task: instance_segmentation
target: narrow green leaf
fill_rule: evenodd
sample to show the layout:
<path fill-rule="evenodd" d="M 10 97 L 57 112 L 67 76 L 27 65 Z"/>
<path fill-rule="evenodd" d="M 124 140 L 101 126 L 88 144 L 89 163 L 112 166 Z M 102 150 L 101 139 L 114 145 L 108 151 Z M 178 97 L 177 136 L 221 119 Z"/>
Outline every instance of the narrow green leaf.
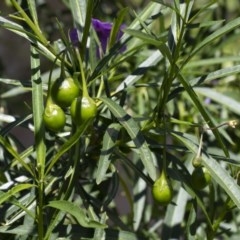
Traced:
<path fill-rule="evenodd" d="M 134 231 L 137 231 L 141 225 L 141 223 L 143 220 L 144 212 L 146 205 L 146 199 L 147 193 L 146 195 L 147 188 L 147 184 L 142 178 L 138 178 L 134 183 L 133 194 L 134 194 L 133 211 L 133 227 Z"/>
<path fill-rule="evenodd" d="M 140 29 L 139 20 L 140 18 L 141 20 L 141 22 L 145 22 L 149 20 L 152 22 L 152 17 L 155 15 L 160 14 L 158 13 L 162 10 L 160 5 L 156 3 L 152 2 L 149 2 L 146 6 L 138 15 L 128 27 L 129 29 L 133 29 L 138 30 Z M 125 34 L 124 33 L 122 41 L 126 40 L 127 37 L 128 39 L 128 34 Z"/>
<path fill-rule="evenodd" d="M 114 240 L 112 239 L 117 240 L 146 240 L 146 238 L 142 238 L 138 236 L 138 235 L 134 233 L 129 231 L 117 230 L 110 229 L 106 229 L 106 238 L 104 239 L 109 240 Z M 100 239 L 95 239 L 98 240 Z"/>
<path fill-rule="evenodd" d="M 190 69 L 197 68 L 201 66 L 205 66 L 221 64 L 233 62 L 238 62 L 240 61 L 240 57 L 238 56 L 222 56 L 218 58 L 210 58 L 202 59 L 191 61 L 185 66 L 184 65 L 184 69 Z M 222 71 L 229 68 L 221 68 L 220 70 Z M 236 66 L 237 65 L 234 65 L 234 69 Z M 231 68 L 233 67 L 229 67 Z M 219 71 L 218 69 L 217 71 Z M 211 74 L 210 72 L 209 74 Z"/>
<path fill-rule="evenodd" d="M 178 191 L 176 195 L 174 197 L 172 201 L 173 203 L 174 201 L 175 205 L 168 205 L 164 220 L 164 225 L 166 225 L 166 228 L 170 230 L 171 231 L 174 227 L 175 226 L 180 225 L 184 220 L 185 213 L 187 204 L 189 197 L 188 193 L 186 192 L 184 188 L 181 187 L 179 182 L 177 182 L 177 186 L 175 185 L 176 188 L 174 189 L 178 189 Z"/>
<path fill-rule="evenodd" d="M 139 30 L 130 29 L 126 29 L 123 31 L 130 35 L 134 37 L 138 38 L 144 41 L 145 44 L 150 44 L 154 46 L 157 46 L 162 45 L 164 40 L 166 40 L 166 34 L 164 35 L 159 39 L 158 39 L 147 33 L 143 32 Z"/>
<path fill-rule="evenodd" d="M 28 7 L 31 14 L 31 18 L 32 18 L 34 23 L 38 28 L 39 29 L 40 29 L 38 24 L 38 20 L 36 8 L 36 1 L 34 0 L 29 0 L 27 1 L 28 3 Z"/>
<path fill-rule="evenodd" d="M 199 51 L 204 47 L 209 44 L 210 44 L 216 39 L 222 36 L 227 34 L 227 33 L 240 26 L 240 17 L 238 18 L 236 18 L 217 30 L 213 33 L 208 36 L 202 41 L 200 43 L 198 46 L 196 46 L 189 56 L 188 55 L 187 61 L 190 59 Z"/>
<path fill-rule="evenodd" d="M 29 237 L 33 235 L 31 235 L 35 230 L 36 226 L 30 225 L 32 226 L 28 225 L 20 225 L 15 228 L 12 227 L 14 226 L 1 226 L 0 229 L 0 233 L 5 233 L 19 235 L 25 235 Z M 9 237 L 10 239 L 10 234 Z"/>
<path fill-rule="evenodd" d="M 210 88 L 202 87 L 200 88 L 194 88 L 195 91 L 200 94 L 212 99 L 213 100 L 226 107 L 236 114 L 240 115 L 240 103 L 232 98 L 221 93 L 216 91 L 216 90 Z"/>
<path fill-rule="evenodd" d="M 52 168 L 63 154 L 69 150 L 78 140 L 80 137 L 85 131 L 91 122 L 91 120 L 89 120 L 81 125 L 81 126 L 77 128 L 76 132 L 63 144 L 58 151 L 55 156 L 53 156 L 48 167 L 47 166 L 46 175 L 47 175 Z"/>
<path fill-rule="evenodd" d="M 26 207 L 19 201 L 15 198 L 11 198 L 9 201 L 11 204 L 16 206 L 20 208 L 24 213 L 25 215 L 27 212 L 28 216 L 33 220 L 31 221 L 35 220 L 35 216 L 34 212 L 30 210 Z"/>
<path fill-rule="evenodd" d="M 202 76 L 198 78 L 193 79 L 189 81 L 192 86 L 196 85 L 198 83 L 203 81 L 204 79 L 204 83 L 207 83 L 211 81 L 212 80 L 225 77 L 228 76 L 238 74 L 240 71 L 240 65 L 234 65 L 236 66 L 225 68 L 223 68 L 210 73 Z M 208 65 L 210 64 L 209 62 Z"/>
<path fill-rule="evenodd" d="M 210 156 L 208 155 L 204 152 L 202 152 L 202 164 L 208 169 L 211 174 L 211 175 L 215 180 L 225 191 L 233 201 L 236 205 L 239 209 L 240 207 L 240 189 L 236 182 L 235 181 L 223 167 L 214 159 Z M 197 145 L 193 143 L 191 138 L 188 134 L 182 133 L 173 133 L 172 131 L 171 135 L 173 136 L 181 142 L 191 151 L 195 154 L 197 154 L 198 150 L 198 146 Z"/>
<path fill-rule="evenodd" d="M 189 206 L 190 209 L 188 218 L 186 228 L 186 233 L 188 237 L 187 239 L 190 240 L 195 240 L 196 234 L 196 227 L 197 229 L 196 222 L 197 224 L 196 219 L 197 216 L 196 211 L 196 206 L 194 206 L 194 203 Z M 195 226 L 195 228 L 192 227 Z"/>
<path fill-rule="evenodd" d="M 114 147 L 118 138 L 119 132 L 121 128 L 121 126 L 120 124 L 112 123 L 107 129 L 104 135 L 103 140 L 103 146 L 101 150 L 101 153 L 100 158 L 98 162 L 98 166 L 96 174 L 96 180 L 97 184 L 100 184 L 104 179 L 110 163 L 110 159 L 109 159 L 114 149 Z"/>
<path fill-rule="evenodd" d="M 0 82 L 3 84 L 17 86 L 21 87 L 23 82 L 18 80 L 14 79 L 2 78 L 0 78 Z M 30 87 L 29 81 L 28 83 L 26 80 L 26 82 L 23 83 L 27 83 L 29 84 L 28 87 L 29 85 Z M 2 96 L 1 94 L 0 96 Z"/>
<path fill-rule="evenodd" d="M 32 184 L 19 184 L 13 187 L 8 191 L 6 193 L 0 192 L 0 204 L 4 203 L 5 202 L 10 198 L 16 194 L 21 191 L 29 188 L 34 187 L 34 185 Z"/>
<path fill-rule="evenodd" d="M 83 30 L 82 43 L 81 42 L 82 49 L 82 53 L 84 54 L 86 50 L 86 47 L 88 47 L 87 40 L 88 42 L 90 27 L 91 29 L 92 18 L 94 6 L 94 1 L 88 1 L 84 4 L 86 4 L 86 12 L 84 13 L 85 15 L 85 21 L 83 26 L 84 26 Z"/>
<path fill-rule="evenodd" d="M 118 34 L 121 29 L 121 25 L 123 24 L 124 18 L 128 10 L 128 8 L 123 8 L 123 10 L 122 8 L 118 14 L 117 18 L 115 19 L 112 27 L 110 36 L 109 41 L 109 47 L 111 48 L 116 42 Z"/>
<path fill-rule="evenodd" d="M 71 215 L 74 216 L 80 225 L 87 228 L 104 228 L 107 226 L 105 225 L 90 219 L 88 219 L 84 210 L 78 206 L 71 202 L 63 200 L 58 200 L 60 201 L 52 201 L 47 205 L 50 207 L 52 207 L 58 209 Z"/>
<path fill-rule="evenodd" d="M 17 97 L 19 95 L 25 94 L 30 91 L 31 91 L 31 88 L 23 88 L 22 86 L 20 87 L 16 87 L 9 90 L 0 95 L 1 98 L 4 99 L 8 98 Z"/>
<path fill-rule="evenodd" d="M 155 51 L 145 60 L 140 64 L 134 73 L 130 74 L 127 78 L 122 81 L 120 85 L 116 88 L 116 93 L 121 91 L 125 88 L 129 86 L 131 86 L 139 80 L 147 70 L 149 68 L 156 65 L 163 57 L 163 55 L 158 50 L 156 51 Z M 144 69 L 144 71 L 142 70 L 140 71 L 142 72 L 136 71 L 139 69 Z"/>
<path fill-rule="evenodd" d="M 9 142 L 4 138 L 0 135 L 0 144 L 2 144 L 2 145 L 5 149 L 6 150 L 23 166 L 33 177 L 34 175 L 34 174 L 32 170 L 29 166 L 29 165 L 25 163 L 25 162 L 20 156 L 13 148 Z"/>
<path fill-rule="evenodd" d="M 145 167 L 147 172 L 153 181 L 156 180 L 156 171 L 153 160 L 152 155 L 152 154 L 144 137 L 140 130 L 139 126 L 137 124 L 130 115 L 127 114 L 121 106 L 120 106 L 112 100 L 108 98 L 102 97 L 103 98 L 98 98 L 102 101 L 107 105 L 109 109 L 118 120 L 120 124 L 124 127 L 133 141 L 136 147 L 139 151 L 140 157 L 142 162 Z"/>
<path fill-rule="evenodd" d="M 214 128 L 215 126 L 211 118 L 206 110 L 200 101 L 198 97 L 194 91 L 192 87 L 189 83 L 183 76 L 179 71 L 178 77 L 181 83 L 191 99 L 201 114 L 204 119 L 208 124 L 211 128 Z M 227 148 L 224 143 L 220 134 L 219 133 L 218 129 L 217 129 L 212 130 L 212 131 L 220 146 L 224 152 L 227 157 L 229 157 L 229 153 Z"/>
<path fill-rule="evenodd" d="M 52 61 L 54 61 L 56 58 L 55 54 L 50 50 L 49 46 L 45 46 L 45 45 L 39 42 L 35 35 L 31 33 L 26 31 L 22 26 L 11 21 L 7 19 L 0 16 L 0 26 L 11 31 L 16 34 L 26 39 L 30 42 L 36 45 L 37 48 L 39 52 L 40 52 L 45 56 Z M 60 65 L 60 61 L 58 59 L 56 63 Z"/>
<path fill-rule="evenodd" d="M 178 170 L 176 169 L 174 172 L 182 184 L 184 188 L 190 196 L 194 199 L 196 199 L 196 201 L 201 209 L 206 219 L 206 222 L 211 229 L 212 229 L 212 222 L 209 215 L 205 205 L 202 199 L 201 195 L 200 195 L 193 190 L 191 186 L 189 186 L 189 183 L 185 176 Z M 191 140 L 192 141 L 193 141 L 192 137 Z M 170 211 L 172 210 L 171 208 Z"/>
<path fill-rule="evenodd" d="M 74 20 L 78 27 L 83 28 L 85 24 L 86 13 L 87 5 L 87 1 L 85 0 L 80 0 L 82 1 L 76 0 L 71 0 L 70 2 L 70 6 L 73 16 Z"/>

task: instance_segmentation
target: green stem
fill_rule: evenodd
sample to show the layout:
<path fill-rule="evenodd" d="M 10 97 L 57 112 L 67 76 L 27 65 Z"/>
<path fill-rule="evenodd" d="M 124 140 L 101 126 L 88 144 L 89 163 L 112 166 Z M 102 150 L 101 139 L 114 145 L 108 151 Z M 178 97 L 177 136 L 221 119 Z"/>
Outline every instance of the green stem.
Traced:
<path fill-rule="evenodd" d="M 54 48 L 50 45 L 48 40 L 46 39 L 39 26 L 37 22 L 32 21 L 31 19 L 21 7 L 16 1 L 17 0 L 11 0 L 12 5 L 16 8 L 17 11 L 21 14 L 22 18 L 17 18 L 23 20 L 26 22 L 27 26 L 28 25 L 35 35 L 40 43 L 41 43 L 50 50 L 51 53 L 56 56 L 57 55 Z M 71 64 L 66 60 L 65 61 L 66 66 L 70 69 L 72 68 Z M 59 59 L 62 61 L 64 61 L 64 59 Z M 58 56 L 57 57 L 58 59 Z"/>
<path fill-rule="evenodd" d="M 164 109 L 166 105 L 169 94 L 172 84 L 172 83 L 178 74 L 179 70 L 180 71 L 177 65 L 177 61 L 179 57 L 180 53 L 180 49 L 182 48 L 182 41 L 184 36 L 185 30 L 184 23 L 186 22 L 187 14 L 188 10 L 186 10 L 184 16 L 180 25 L 180 31 L 178 39 L 176 45 L 175 49 L 173 49 L 172 54 L 172 58 L 168 60 L 170 61 L 170 65 L 169 74 L 166 73 L 164 78 L 163 83 L 160 89 L 160 93 L 158 98 L 157 113 L 157 119 L 161 119 L 161 118 L 164 113 Z M 189 5 L 187 3 L 187 9 Z"/>
<path fill-rule="evenodd" d="M 43 213 L 44 201 L 43 194 L 44 196 L 44 184 L 43 179 L 40 179 L 38 186 L 38 203 L 37 208 L 38 224 L 38 238 L 39 240 L 43 240 L 44 238 L 44 220 L 43 222 L 44 217 Z M 40 171 L 41 171 L 41 168 L 37 170 Z"/>
<path fill-rule="evenodd" d="M 17 4 L 16 0 L 11 0 L 11 2 L 18 12 L 20 13 L 27 24 L 32 30 L 36 35 L 40 41 L 44 46 L 48 46 L 49 45 L 48 41 L 44 36 L 38 25 L 34 24 L 34 23 L 28 16 L 18 3 Z"/>
<path fill-rule="evenodd" d="M 104 81 L 102 76 L 101 75 L 100 85 L 98 89 L 98 90 L 96 98 L 99 98 L 100 97 L 104 87 Z"/>
<path fill-rule="evenodd" d="M 42 240 L 44 236 L 44 227 L 43 214 L 44 198 L 43 200 L 44 194 L 44 181 L 45 173 L 44 175 L 45 165 L 46 147 L 44 141 L 45 133 L 45 129 L 44 129 L 42 117 L 43 113 L 43 90 L 41 78 L 41 74 L 39 69 L 40 63 L 39 56 L 35 48 L 36 47 L 31 46 L 31 68 L 34 73 L 32 76 L 32 97 L 33 113 L 34 129 L 35 137 L 36 159 L 37 179 L 36 179 L 38 186 L 37 213 L 36 215 L 38 224 L 38 230 L 39 240 Z"/>
<path fill-rule="evenodd" d="M 166 143 L 166 138 L 167 140 L 166 135 L 167 130 L 166 127 L 166 121 L 165 116 L 163 121 L 164 125 L 164 134 L 163 139 L 164 143 L 162 144 L 164 144 L 163 151 L 163 169 L 162 171 L 165 175 L 166 177 L 167 173 L 166 175 L 167 171 L 167 162 L 166 158 L 167 160 L 166 151 L 166 146 L 167 148 Z"/>
<path fill-rule="evenodd" d="M 216 220 L 214 222 L 213 227 L 212 225 L 213 230 L 209 232 L 208 236 L 208 240 L 212 240 L 214 239 L 218 229 L 219 229 L 219 227 L 221 223 L 224 219 L 226 214 L 229 209 L 229 206 L 228 205 L 231 200 L 231 199 L 229 196 L 221 210 L 220 214 Z"/>
<path fill-rule="evenodd" d="M 89 97 L 87 86 L 86 80 L 84 72 L 83 62 L 81 58 L 81 56 L 78 49 L 76 49 L 76 52 L 79 63 L 81 75 L 82 82 L 82 86 L 83 96 L 85 97 Z"/>
<path fill-rule="evenodd" d="M 75 144 L 76 144 L 72 154 L 71 153 L 70 159 L 73 159 L 73 168 L 74 170 L 72 174 L 68 183 L 67 182 L 63 182 L 63 184 L 56 199 L 60 199 L 69 200 L 69 199 L 71 195 L 74 184 L 77 177 L 78 172 L 79 156 L 79 151 L 78 153 L 80 147 L 79 143 L 79 139 L 88 127 L 91 121 L 90 119 L 89 121 L 85 122 L 82 126 L 78 128 L 74 134 L 61 148 L 58 153 L 58 155 L 56 155 L 51 159 L 51 163 L 48 167 L 46 171 L 46 174 L 50 171 L 57 160 L 60 156 L 68 150 Z M 52 234 L 53 230 L 56 226 L 58 221 L 59 221 L 59 217 L 60 211 L 56 209 L 51 215 L 50 218 L 51 221 L 47 229 L 47 231 L 44 240 L 46 240 L 50 239 L 50 235 Z"/>

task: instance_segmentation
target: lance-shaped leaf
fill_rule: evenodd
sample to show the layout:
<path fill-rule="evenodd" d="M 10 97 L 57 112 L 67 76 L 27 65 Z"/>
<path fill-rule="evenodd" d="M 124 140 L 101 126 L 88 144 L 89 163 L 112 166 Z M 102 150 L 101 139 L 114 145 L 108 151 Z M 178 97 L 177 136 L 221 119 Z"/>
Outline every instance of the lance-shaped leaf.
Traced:
<path fill-rule="evenodd" d="M 96 175 L 96 180 L 97 184 L 100 184 L 103 180 L 104 178 L 110 163 L 110 157 L 114 149 L 119 133 L 121 126 L 120 124 L 112 123 L 107 129 L 105 135 L 104 133 L 103 142 L 103 146 L 101 150 L 101 153 L 97 170 Z"/>
<path fill-rule="evenodd" d="M 76 219 L 81 226 L 88 228 L 102 228 L 106 227 L 105 225 L 93 220 L 89 219 L 83 209 L 71 202 L 63 200 L 58 200 L 60 201 L 51 201 L 48 206 L 51 207 L 58 209 L 71 215 L 76 218 Z"/>
<path fill-rule="evenodd" d="M 0 204 L 1 204 L 6 201 L 8 201 L 9 197 L 10 198 L 19 192 L 26 189 L 30 188 L 34 186 L 33 184 L 19 184 L 15 186 L 10 189 L 9 191 L 5 192 L 0 192 Z"/>
<path fill-rule="evenodd" d="M 240 191 L 239 187 L 236 182 L 224 168 L 214 159 L 210 156 L 203 152 L 202 151 L 201 160 L 202 158 L 202 163 L 209 171 L 211 175 L 214 179 L 226 192 L 236 205 L 239 209 L 240 207 Z M 181 142 L 191 151 L 196 154 L 197 154 L 198 148 L 197 144 L 194 143 L 189 135 L 184 133 L 176 133 L 171 132 L 172 136 L 173 136 Z"/>
<path fill-rule="evenodd" d="M 140 130 L 139 126 L 138 125 L 131 116 L 124 111 L 124 109 L 112 100 L 108 98 L 102 97 L 103 98 L 98 98 L 102 101 L 107 105 L 109 109 L 119 122 L 126 130 L 133 141 L 136 147 L 139 151 L 140 157 L 142 162 L 145 167 L 147 172 L 153 181 L 157 180 L 156 179 L 156 172 L 153 159 L 152 154 L 144 137 Z"/>

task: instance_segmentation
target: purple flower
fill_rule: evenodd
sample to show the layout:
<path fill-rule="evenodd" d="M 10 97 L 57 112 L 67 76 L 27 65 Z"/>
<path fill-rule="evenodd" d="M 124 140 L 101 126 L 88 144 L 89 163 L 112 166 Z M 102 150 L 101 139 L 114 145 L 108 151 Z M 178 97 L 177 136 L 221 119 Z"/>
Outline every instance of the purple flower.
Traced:
<path fill-rule="evenodd" d="M 100 53 L 105 53 L 107 48 L 107 45 L 109 40 L 112 27 L 112 23 L 106 22 L 101 22 L 100 20 L 92 18 L 92 25 L 94 29 L 95 30 L 101 44 L 101 48 L 99 49 L 98 50 L 97 55 L 99 56 L 103 55 Z M 78 33 L 76 28 L 69 30 L 69 35 L 70 39 L 74 46 L 78 46 L 80 41 L 79 40 Z M 119 41 L 123 34 L 122 28 L 123 30 L 125 27 L 125 25 L 121 25 L 120 30 L 117 35 L 116 40 Z M 122 52 L 126 50 L 126 48 L 125 46 L 120 49 L 121 53 Z"/>
<path fill-rule="evenodd" d="M 112 27 L 112 23 L 106 22 L 101 22 L 100 20 L 92 18 L 92 24 L 94 29 L 96 32 L 101 43 L 101 47 L 104 54 L 106 51 L 107 45 L 109 40 Z M 122 25 L 120 28 L 120 30 L 117 35 L 116 40 L 119 41 L 123 34 L 123 31 L 122 31 L 125 27 L 125 25 Z M 127 47 L 124 47 L 119 51 L 123 52 L 126 48 Z"/>
<path fill-rule="evenodd" d="M 92 19 L 92 23 L 93 27 L 96 32 L 99 39 L 101 43 L 101 50 L 105 53 L 106 51 L 107 45 L 110 35 L 112 27 L 112 24 L 108 22 L 101 22 L 101 21 L 96 19 Z"/>
<path fill-rule="evenodd" d="M 76 28 L 72 28 L 74 29 L 70 29 L 69 34 L 70 41 L 72 42 L 73 46 L 77 47 L 78 46 L 80 41 L 79 42 L 78 32 Z"/>

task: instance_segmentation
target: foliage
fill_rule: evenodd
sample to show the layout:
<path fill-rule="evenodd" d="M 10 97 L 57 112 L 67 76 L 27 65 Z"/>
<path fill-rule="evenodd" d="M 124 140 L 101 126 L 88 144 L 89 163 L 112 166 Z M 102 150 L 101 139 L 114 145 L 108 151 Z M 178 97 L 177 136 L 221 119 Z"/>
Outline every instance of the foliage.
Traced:
<path fill-rule="evenodd" d="M 3 110 L 0 116 L 0 223 L 0 239 L 7 239 L 145 239 L 239 239 L 239 223 L 240 193 L 239 184 L 240 148 L 238 120 L 240 115 L 239 92 L 239 75 L 240 69 L 237 43 L 240 23 L 238 2 L 210 1 L 168 1 L 158 0 L 146 2 L 140 1 L 119 1 L 108 3 L 111 9 L 115 9 L 114 17 L 101 13 L 103 3 L 96 1 L 62 0 L 74 23 L 71 30 L 66 28 L 62 19 L 55 20 L 59 35 L 58 39 L 50 40 L 46 30 L 41 25 L 37 10 L 42 7 L 44 1 L 28 0 L 23 7 L 22 1 L 12 0 L 8 3 L 16 13 L 5 16 L 1 12 L 0 27 L 24 38 L 29 43 L 30 55 L 31 79 L 24 81 L 0 77 L 0 106 Z M 19 114 L 7 111 L 13 105 L 17 106 L 20 97 L 25 95 L 31 98 L 26 100 L 27 109 Z M 57 92 L 66 78 L 71 79 L 77 99 L 72 99 L 68 92 Z M 26 133 L 31 133 L 33 140 L 30 146 L 26 146 L 24 137 L 19 139 L 13 133 L 17 128 Z M 208 174 L 206 182 L 196 185 L 198 175 L 194 174 L 194 182 L 191 173 L 202 170 Z M 48 69 L 43 73 L 40 57 L 50 61 Z M 64 115 L 59 128 L 56 106 Z M 167 187 L 168 196 L 162 196 L 157 186 Z M 45 121 L 46 111 L 50 105 L 50 124 Z M 68 103 L 58 107 L 55 96 Z M 160 176 L 164 176 L 164 185 Z"/>

